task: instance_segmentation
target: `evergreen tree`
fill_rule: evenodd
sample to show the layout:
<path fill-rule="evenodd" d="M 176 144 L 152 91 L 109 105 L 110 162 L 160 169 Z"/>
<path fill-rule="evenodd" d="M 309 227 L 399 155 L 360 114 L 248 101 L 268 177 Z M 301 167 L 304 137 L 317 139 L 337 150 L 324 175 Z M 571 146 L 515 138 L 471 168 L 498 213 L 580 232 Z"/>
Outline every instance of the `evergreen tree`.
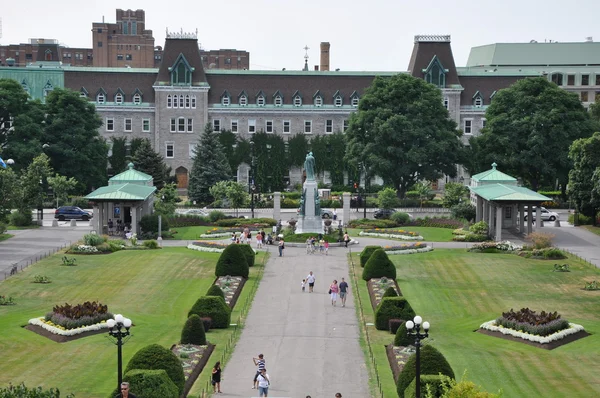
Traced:
<path fill-rule="evenodd" d="M 231 173 L 230 167 L 218 137 L 219 132 L 214 132 L 211 124 L 207 123 L 203 132 L 200 137 L 200 141 L 194 152 L 194 160 L 189 180 L 188 193 L 189 200 L 205 203 L 211 203 L 213 200 L 209 190 L 216 182 L 230 179 Z"/>
<path fill-rule="evenodd" d="M 126 147 L 127 143 L 127 137 L 111 137 L 112 145 L 112 153 L 109 158 L 109 162 L 111 167 L 112 174 L 115 175 L 120 173 L 126 170 L 127 166 L 127 151 Z"/>
<path fill-rule="evenodd" d="M 135 170 L 143 172 L 152 176 L 154 183 L 158 190 L 162 189 L 162 188 L 167 181 L 171 172 L 171 168 L 166 165 L 161 155 L 154 151 L 149 140 L 145 139 L 140 142 L 138 147 L 134 153 L 132 159 Z"/>

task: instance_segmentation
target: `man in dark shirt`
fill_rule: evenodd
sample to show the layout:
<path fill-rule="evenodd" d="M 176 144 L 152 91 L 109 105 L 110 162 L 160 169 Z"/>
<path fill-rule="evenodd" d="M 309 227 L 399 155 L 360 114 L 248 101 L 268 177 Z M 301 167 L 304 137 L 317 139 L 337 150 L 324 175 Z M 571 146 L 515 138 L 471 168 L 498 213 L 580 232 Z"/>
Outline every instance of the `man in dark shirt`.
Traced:
<path fill-rule="evenodd" d="M 129 392 L 129 383 L 127 382 L 122 382 L 120 386 L 120 390 L 121 392 L 114 398 L 136 398 L 136 396 L 132 393 Z"/>
<path fill-rule="evenodd" d="M 345 307 L 346 298 L 347 296 L 349 287 L 347 283 L 343 277 L 339 286 L 340 293 L 339 293 L 342 303 L 342 307 Z"/>

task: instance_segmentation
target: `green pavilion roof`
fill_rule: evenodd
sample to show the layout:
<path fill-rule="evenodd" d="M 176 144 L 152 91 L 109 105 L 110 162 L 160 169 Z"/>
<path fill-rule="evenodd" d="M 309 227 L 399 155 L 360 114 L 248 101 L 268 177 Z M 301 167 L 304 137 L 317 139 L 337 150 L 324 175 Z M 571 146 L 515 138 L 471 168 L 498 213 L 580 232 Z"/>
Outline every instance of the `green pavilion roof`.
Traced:
<path fill-rule="evenodd" d="M 472 180 L 479 182 L 515 182 L 518 180 L 511 176 L 499 171 L 496 168 L 498 164 L 494 163 L 492 165 L 492 169 L 477 174 L 472 176 Z"/>
<path fill-rule="evenodd" d="M 132 183 L 126 183 L 124 184 L 115 184 L 99 188 L 86 196 L 85 198 L 89 200 L 113 200 L 136 201 L 144 201 L 156 191 L 156 187 L 143 185 Z"/>
<path fill-rule="evenodd" d="M 498 184 L 491 184 L 474 187 L 468 187 L 472 192 L 486 200 L 491 201 L 507 201 L 536 202 L 551 201 L 552 199 L 538 193 L 527 188 L 513 185 L 509 185 L 497 183 Z"/>
<path fill-rule="evenodd" d="M 116 175 L 109 179 L 109 186 L 114 185 L 127 183 L 131 183 L 141 185 L 145 185 L 150 186 L 153 179 L 152 176 L 134 169 L 134 164 L 129 162 L 128 166 L 128 170 Z"/>

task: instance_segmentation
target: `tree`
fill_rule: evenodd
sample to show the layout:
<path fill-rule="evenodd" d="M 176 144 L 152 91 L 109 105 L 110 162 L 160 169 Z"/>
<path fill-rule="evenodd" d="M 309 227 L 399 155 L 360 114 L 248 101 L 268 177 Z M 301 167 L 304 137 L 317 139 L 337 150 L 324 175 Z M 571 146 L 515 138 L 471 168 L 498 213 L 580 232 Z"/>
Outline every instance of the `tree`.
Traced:
<path fill-rule="evenodd" d="M 230 179 L 231 171 L 218 138 L 218 133 L 214 132 L 211 124 L 207 123 L 204 130 L 201 134 L 199 144 L 194 151 L 194 159 L 189 181 L 188 194 L 190 200 L 205 203 L 211 203 L 213 200 L 209 190 L 216 182 Z"/>
<path fill-rule="evenodd" d="M 28 105 L 28 95 L 19 82 L 11 79 L 0 79 L 0 149 L 5 149 L 9 140 L 10 131 L 12 123 L 15 117 L 25 112 Z"/>
<path fill-rule="evenodd" d="M 415 191 L 418 193 L 420 201 L 420 207 L 422 207 L 423 203 L 423 201 L 427 199 L 431 193 L 431 185 L 430 181 L 419 181 L 415 186 Z"/>
<path fill-rule="evenodd" d="M 464 200 L 468 199 L 469 189 L 464 185 L 459 183 L 449 182 L 445 184 L 444 195 L 442 199 L 442 203 L 445 208 L 450 208 L 458 204 Z"/>
<path fill-rule="evenodd" d="M 248 196 L 245 186 L 234 181 L 219 181 L 209 189 L 210 193 L 215 200 L 216 201 L 222 201 L 227 198 L 229 206 L 235 209 L 237 214 L 237 210 L 247 202 Z"/>
<path fill-rule="evenodd" d="M 79 183 L 80 190 L 90 190 L 94 187 L 105 185 L 107 180 L 107 161 L 108 147 L 104 139 L 99 135 L 98 130 L 103 123 L 96 112 L 94 104 L 80 97 L 78 92 L 62 89 L 54 89 L 46 98 L 46 112 L 44 141 L 50 145 L 45 151 L 51 159 L 51 164 L 58 174 L 75 178 Z"/>
<path fill-rule="evenodd" d="M 163 188 L 169 177 L 171 170 L 171 168 L 166 165 L 161 155 L 154 150 L 149 139 L 145 139 L 140 142 L 138 147 L 133 155 L 132 160 L 135 170 L 143 172 L 152 176 L 154 184 L 159 190 Z"/>
<path fill-rule="evenodd" d="M 288 141 L 288 154 L 287 158 L 289 167 L 303 167 L 306 155 L 309 151 L 309 143 L 306 137 L 303 133 L 298 133 L 291 137 Z"/>
<path fill-rule="evenodd" d="M 8 169 L 0 168 L 0 192 L 3 194 L 0 194 L 0 222 L 6 222 L 12 209 L 17 207 L 17 203 L 19 202 L 18 198 L 22 197 L 21 190 L 20 180 L 17 174 L 11 167 L 6 168 Z"/>
<path fill-rule="evenodd" d="M 406 190 L 420 180 L 436 180 L 444 175 L 454 176 L 456 172 L 456 164 L 462 162 L 463 145 L 460 140 L 461 132 L 457 130 L 456 123 L 448 117 L 448 113 L 443 104 L 440 90 L 421 79 L 405 74 L 401 74 L 388 78 L 376 77 L 359 102 L 358 111 L 351 116 L 346 136 L 347 140 L 346 159 L 349 163 L 363 163 L 369 175 L 378 175 L 398 190 L 398 196 L 404 197 Z"/>
<path fill-rule="evenodd" d="M 8 133 L 6 137 L 6 147 L 4 151 L 4 157 L 15 159 L 14 169 L 18 171 L 24 170 L 33 160 L 37 156 L 43 152 L 45 140 L 44 133 L 45 106 L 38 100 L 34 100 L 27 103 L 22 113 L 14 116 L 12 128 Z"/>
<path fill-rule="evenodd" d="M 285 144 L 282 137 L 277 135 L 264 133 L 262 131 L 253 135 L 252 140 L 252 153 L 254 160 L 253 171 L 252 175 L 257 191 L 265 193 L 284 189 L 284 177 L 287 173 L 288 169 L 286 158 Z"/>
<path fill-rule="evenodd" d="M 573 167 L 569 173 L 569 196 L 574 201 L 575 207 L 580 213 L 593 218 L 600 207 L 600 197 L 597 193 L 598 180 L 593 178 L 600 165 L 600 132 L 596 132 L 591 137 L 579 139 L 573 142 L 569 151 L 569 158 L 573 163 Z"/>
<path fill-rule="evenodd" d="M 49 157 L 45 154 L 38 155 L 22 174 L 20 178 L 22 197 L 17 199 L 17 209 L 22 212 L 29 212 L 33 207 L 42 208 L 49 177 L 54 173 L 50 163 Z"/>
<path fill-rule="evenodd" d="M 377 200 L 379 207 L 383 209 L 390 209 L 395 208 L 398 202 L 397 193 L 395 189 L 388 187 L 378 192 Z"/>
<path fill-rule="evenodd" d="M 589 106 L 589 113 L 591 118 L 595 124 L 595 131 L 599 131 L 600 129 L 600 97 L 597 96 L 595 102 Z"/>
<path fill-rule="evenodd" d="M 165 184 L 162 189 L 160 189 L 156 195 L 154 206 L 155 212 L 161 215 L 166 216 L 172 216 L 175 212 L 176 204 L 179 199 L 177 188 L 176 184 L 172 183 L 170 184 Z"/>
<path fill-rule="evenodd" d="M 470 139 L 472 151 L 471 161 L 468 168 L 472 173 L 487 169 L 494 162 L 498 163 L 506 173 L 522 178 L 524 182 L 536 191 L 543 186 L 555 186 L 557 179 L 565 190 L 571 163 L 568 157 L 568 149 L 574 140 L 591 136 L 594 130 L 594 124 L 576 94 L 562 89 L 543 77 L 519 80 L 511 86 L 498 92 L 486 112 L 487 124 L 481 135 Z"/>
<path fill-rule="evenodd" d="M 110 157 L 109 156 L 109 161 L 112 173 L 114 175 L 118 174 L 126 170 L 127 166 L 127 137 L 111 137 L 112 145 L 112 153 Z"/>
<path fill-rule="evenodd" d="M 59 208 L 59 199 L 62 197 L 66 198 L 69 192 L 73 191 L 76 187 L 78 183 L 73 177 L 67 178 L 68 177 L 57 174 L 53 177 L 48 177 L 48 183 L 53 190 L 56 198 L 56 207 Z"/>

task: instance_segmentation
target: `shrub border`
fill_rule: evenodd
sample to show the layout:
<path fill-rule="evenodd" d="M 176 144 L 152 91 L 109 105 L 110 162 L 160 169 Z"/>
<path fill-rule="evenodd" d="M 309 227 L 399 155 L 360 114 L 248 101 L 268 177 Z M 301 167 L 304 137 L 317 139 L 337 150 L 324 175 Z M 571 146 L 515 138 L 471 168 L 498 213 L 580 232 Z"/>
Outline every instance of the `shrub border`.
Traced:
<path fill-rule="evenodd" d="M 369 294 L 371 305 L 374 311 L 377 309 L 377 305 L 373 289 L 371 285 L 371 280 L 370 280 L 365 283 L 367 283 L 367 287 Z M 394 284 L 399 297 L 403 297 L 402 293 L 400 289 L 396 280 L 395 278 L 394 280 Z M 392 278 L 387 278 L 390 279 Z"/>
<path fill-rule="evenodd" d="M 233 296 L 230 301 L 229 306 L 232 311 L 235 306 L 245 284 L 247 280 L 247 278 L 241 277 L 241 279 L 240 283 L 238 287 L 234 293 Z M 216 277 L 212 284 L 213 286 L 218 281 L 219 277 Z"/>

